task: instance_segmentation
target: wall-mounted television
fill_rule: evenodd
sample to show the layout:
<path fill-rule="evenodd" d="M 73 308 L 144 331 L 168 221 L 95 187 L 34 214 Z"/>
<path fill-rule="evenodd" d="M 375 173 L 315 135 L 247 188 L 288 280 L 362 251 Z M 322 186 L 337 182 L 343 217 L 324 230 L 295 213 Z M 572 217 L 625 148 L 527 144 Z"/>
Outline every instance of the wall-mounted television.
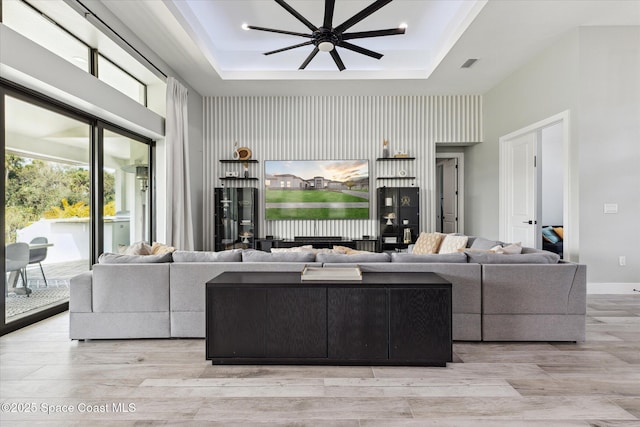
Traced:
<path fill-rule="evenodd" d="M 369 179 L 368 160 L 306 160 L 284 161 L 267 160 L 265 164 L 265 220 L 346 219 L 369 219 Z"/>

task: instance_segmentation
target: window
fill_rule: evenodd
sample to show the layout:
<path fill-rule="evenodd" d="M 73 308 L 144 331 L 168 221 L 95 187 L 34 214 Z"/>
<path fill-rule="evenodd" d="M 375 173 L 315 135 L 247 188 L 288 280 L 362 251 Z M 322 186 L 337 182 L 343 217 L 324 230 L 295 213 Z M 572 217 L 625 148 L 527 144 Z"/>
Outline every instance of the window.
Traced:
<path fill-rule="evenodd" d="M 150 242 L 149 230 L 149 149 L 148 145 L 112 131 L 104 130 L 104 150 L 105 154 L 103 173 L 104 225 L 104 240 L 103 251 L 117 253 L 121 247 L 127 246 L 140 241 Z"/>
<path fill-rule="evenodd" d="M 23 35 L 85 71 L 89 72 L 89 49 L 85 44 L 67 32 L 46 15 L 22 0 L 2 0 L 3 23 L 17 32 Z"/>
<path fill-rule="evenodd" d="M 37 1 L 33 0 L 0 0 L 2 4 L 2 23 L 79 68 L 94 75 L 109 85 L 141 104 L 147 106 L 147 86 L 160 87 L 164 86 L 164 82 L 85 18 L 62 0 Z M 96 68 L 91 66 L 91 57 L 96 58 Z M 156 101 L 151 109 L 161 111 Z M 98 53 L 94 57 L 92 48 Z"/>
<path fill-rule="evenodd" d="M 98 78 L 141 104 L 146 106 L 146 86 L 129 74 L 104 57 L 103 55 L 98 55 Z"/>
<path fill-rule="evenodd" d="M 37 313 L 53 305 L 66 303 L 69 298 L 69 282 L 72 277 L 90 268 L 90 127 L 87 123 L 9 96 L 5 96 L 4 193 L 5 247 L 7 260 L 7 292 L 5 297 L 5 322 L 9 323 Z M 25 258 L 18 243 L 30 245 Z"/>

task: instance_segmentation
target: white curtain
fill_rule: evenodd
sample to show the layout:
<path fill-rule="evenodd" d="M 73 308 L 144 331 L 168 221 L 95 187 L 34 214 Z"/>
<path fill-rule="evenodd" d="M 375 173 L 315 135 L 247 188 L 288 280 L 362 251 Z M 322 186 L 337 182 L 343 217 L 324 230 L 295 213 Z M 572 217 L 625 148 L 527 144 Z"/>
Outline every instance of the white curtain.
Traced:
<path fill-rule="evenodd" d="M 167 216 L 166 220 L 167 230 L 167 244 L 182 250 L 194 250 L 193 225 L 191 212 L 190 181 L 188 171 L 188 90 L 174 78 L 168 77 L 167 82 L 166 111 L 167 176 Z"/>

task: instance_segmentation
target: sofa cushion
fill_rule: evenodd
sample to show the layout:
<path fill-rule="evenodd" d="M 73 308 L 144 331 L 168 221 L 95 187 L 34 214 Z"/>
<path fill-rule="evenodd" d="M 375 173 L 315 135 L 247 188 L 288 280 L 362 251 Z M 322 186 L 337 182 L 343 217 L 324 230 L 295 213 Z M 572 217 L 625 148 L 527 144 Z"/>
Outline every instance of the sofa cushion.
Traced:
<path fill-rule="evenodd" d="M 469 246 L 469 248 L 480 250 L 490 250 L 496 246 L 500 246 L 501 242 L 495 240 L 491 240 L 481 237 L 476 237 L 468 239 L 473 241 Z"/>
<path fill-rule="evenodd" d="M 174 262 L 242 262 L 242 249 L 234 249 L 230 250 L 217 252 L 195 251 L 175 251 L 173 254 L 173 258 Z"/>
<path fill-rule="evenodd" d="M 295 252 L 312 251 L 313 249 L 312 245 L 302 245 L 304 246 L 299 246 L 288 248 L 271 248 L 271 253 L 282 253 Z"/>
<path fill-rule="evenodd" d="M 425 255 L 410 253 L 391 253 L 391 262 L 399 263 L 467 263 L 467 257 L 465 253 L 457 252 L 458 253 L 440 254 L 423 254 Z"/>
<path fill-rule="evenodd" d="M 252 249 L 242 250 L 242 261 L 245 262 L 314 262 L 316 257 L 314 253 L 305 251 L 297 252 L 274 253 L 270 253 Z"/>
<path fill-rule="evenodd" d="M 172 262 L 172 253 L 156 255 L 127 255 L 111 253 L 104 253 L 99 256 L 98 261 L 99 264 L 126 264 L 149 263 L 165 263 Z"/>
<path fill-rule="evenodd" d="M 438 251 L 439 254 L 446 254 L 458 252 L 459 249 L 465 248 L 468 240 L 468 236 L 463 236 L 457 235 L 447 234 L 444 238 L 442 242 Z"/>
<path fill-rule="evenodd" d="M 469 263 L 490 264 L 556 264 L 559 259 L 559 255 L 548 252 L 550 255 L 541 253 L 519 254 L 506 254 L 490 253 L 470 251 L 466 253 Z"/>
<path fill-rule="evenodd" d="M 417 254 L 433 254 L 438 253 L 438 250 L 445 235 L 441 233 L 431 233 L 421 232 L 416 242 L 413 246 L 412 253 Z"/>
<path fill-rule="evenodd" d="M 316 255 L 316 261 L 324 263 L 355 263 L 353 264 L 362 263 L 389 262 L 392 260 L 388 253 L 364 253 L 354 254 L 324 253 Z"/>

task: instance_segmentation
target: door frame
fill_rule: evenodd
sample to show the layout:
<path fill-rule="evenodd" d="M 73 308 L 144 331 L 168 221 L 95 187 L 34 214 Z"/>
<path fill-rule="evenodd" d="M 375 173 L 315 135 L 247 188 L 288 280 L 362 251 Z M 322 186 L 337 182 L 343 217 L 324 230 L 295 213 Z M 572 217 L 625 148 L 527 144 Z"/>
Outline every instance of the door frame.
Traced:
<path fill-rule="evenodd" d="M 577 187 L 574 183 L 578 183 L 576 175 L 577 171 L 573 169 L 570 124 L 570 111 L 567 110 L 512 132 L 499 138 L 499 228 L 500 238 L 507 235 L 507 199 L 506 195 L 507 187 L 506 183 L 508 166 L 507 167 L 506 145 L 509 141 L 520 136 L 533 132 L 541 133 L 542 129 L 558 123 L 562 124 L 563 160 L 563 219 L 564 237 L 563 241 L 564 259 L 569 261 L 578 262 L 579 255 L 578 248 L 578 196 Z M 536 172 L 537 188 L 540 189 L 540 174 Z M 540 212 L 540 197 L 538 197 L 536 210 Z M 537 162 L 542 160 L 537 152 Z"/>
<path fill-rule="evenodd" d="M 436 162 L 434 162 L 434 171 L 435 169 L 435 164 L 439 158 L 440 159 L 456 158 L 458 163 L 458 233 L 464 233 L 464 199 L 465 201 L 464 192 L 464 152 L 443 152 L 439 151 L 435 153 Z M 435 210 L 438 206 L 437 199 L 437 189 L 435 189 L 433 197 L 433 205 Z M 437 212 L 433 217 L 433 224 L 432 229 L 435 229 L 435 223 L 437 216 Z"/>

